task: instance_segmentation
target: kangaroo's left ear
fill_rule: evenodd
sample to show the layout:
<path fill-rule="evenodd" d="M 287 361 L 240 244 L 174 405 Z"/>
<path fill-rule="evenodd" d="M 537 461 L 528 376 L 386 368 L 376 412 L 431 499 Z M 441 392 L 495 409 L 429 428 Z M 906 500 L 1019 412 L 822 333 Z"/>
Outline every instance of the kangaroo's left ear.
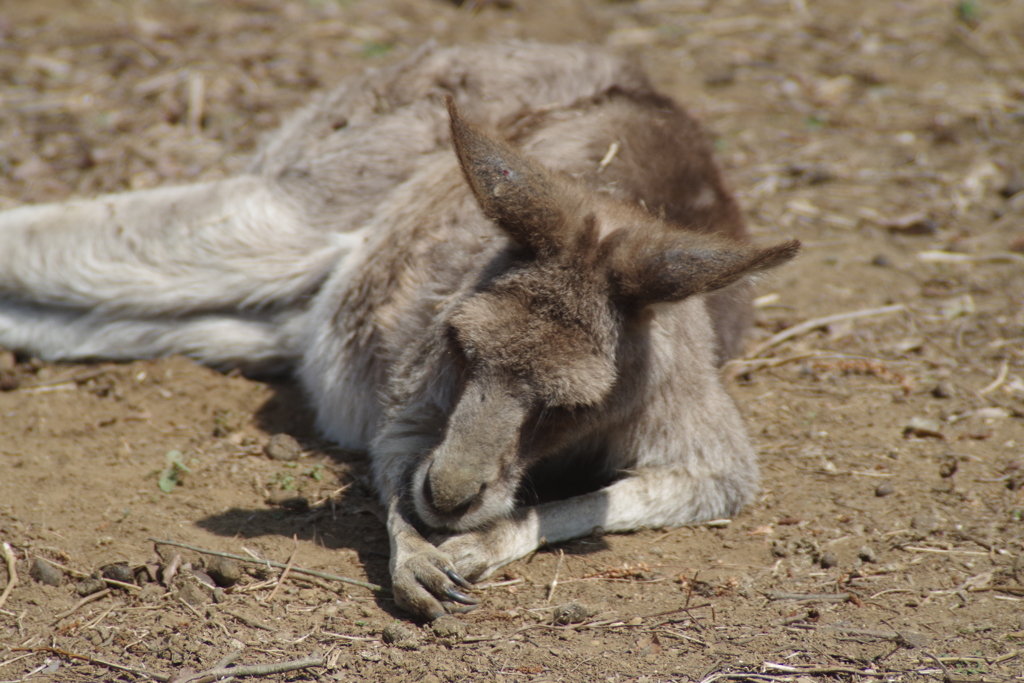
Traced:
<path fill-rule="evenodd" d="M 446 102 L 450 118 L 452 140 L 463 173 L 485 215 L 496 223 L 518 243 L 541 257 L 554 256 L 566 241 L 567 217 L 566 205 L 571 202 L 571 192 L 555 180 L 549 172 L 503 142 L 489 137 L 463 119 L 457 110 L 452 98 L 448 95 Z"/>
<path fill-rule="evenodd" d="M 625 232 L 609 235 L 601 245 L 606 255 L 610 285 L 615 297 L 640 305 L 681 300 L 689 296 L 713 291 L 729 285 L 743 278 L 778 266 L 792 259 L 800 250 L 800 241 L 792 240 L 766 248 L 759 248 L 689 233 L 650 239 L 637 238 Z"/>

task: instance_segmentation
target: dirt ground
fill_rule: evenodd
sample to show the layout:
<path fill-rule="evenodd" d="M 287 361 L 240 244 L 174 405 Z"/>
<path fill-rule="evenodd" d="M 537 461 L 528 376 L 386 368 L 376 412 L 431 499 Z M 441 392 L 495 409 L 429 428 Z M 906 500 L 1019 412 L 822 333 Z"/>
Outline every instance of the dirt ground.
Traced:
<path fill-rule="evenodd" d="M 233 587 L 211 590 L 212 556 L 151 541 L 163 539 L 386 585 L 388 544 L 365 481 L 367 461 L 319 439 L 296 386 L 217 373 L 180 358 L 113 364 L 50 364 L 0 351 L 0 527 L 18 581 L 0 600 L 0 681 L 164 681 L 209 669 L 230 653 L 238 666 L 286 662 L 319 653 L 323 663 L 249 681 L 705 681 L 1006 681 L 1024 678 L 1024 14 L 1016 0 L 690 0 L 477 2 L 461 8 L 440 0 L 35 0 L 0 4 L 0 207 L 222 176 L 243 167 L 261 136 L 314 91 L 360 69 L 400 58 L 432 36 L 441 44 L 514 38 L 592 42 L 637 55 L 659 85 L 705 121 L 758 240 L 800 237 L 807 247 L 796 263 L 761 284 L 758 319 L 745 358 L 726 367 L 727 385 L 744 411 L 762 457 L 762 495 L 730 523 L 590 538 L 544 549 L 478 588 L 479 610 L 436 628 L 405 621 L 384 593 L 249 562 Z M 264 446 L 281 432 L 299 440 L 298 460 L 270 459 Z M 90 575 L 108 565 L 106 575 L 123 581 L 81 603 Z M 40 558 L 58 568 L 53 586 L 37 580 Z M 0 561 L 0 586 L 11 586 L 10 570 Z M 771 336 L 812 319 L 785 340 Z"/>

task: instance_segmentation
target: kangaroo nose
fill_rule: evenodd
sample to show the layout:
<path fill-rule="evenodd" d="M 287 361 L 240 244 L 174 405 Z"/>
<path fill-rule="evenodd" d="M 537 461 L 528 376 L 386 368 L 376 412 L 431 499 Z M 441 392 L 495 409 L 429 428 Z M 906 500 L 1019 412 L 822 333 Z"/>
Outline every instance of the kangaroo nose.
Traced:
<path fill-rule="evenodd" d="M 481 496 L 486 487 L 485 483 L 481 482 L 469 472 L 454 471 L 441 467 L 437 467 L 435 462 L 424 481 L 423 492 L 426 501 L 440 513 L 455 516 L 460 516 L 466 513 L 474 502 Z"/>

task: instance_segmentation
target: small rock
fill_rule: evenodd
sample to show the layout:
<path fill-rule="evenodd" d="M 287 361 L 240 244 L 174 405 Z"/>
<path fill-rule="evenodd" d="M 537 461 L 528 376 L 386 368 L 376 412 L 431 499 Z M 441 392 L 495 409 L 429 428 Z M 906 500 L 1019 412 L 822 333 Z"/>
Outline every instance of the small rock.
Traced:
<path fill-rule="evenodd" d="M 381 633 L 381 639 L 386 644 L 401 645 L 408 642 L 415 642 L 417 634 L 407 627 L 403 622 L 395 621 L 384 628 Z"/>
<path fill-rule="evenodd" d="M 61 585 L 63 578 L 63 572 L 52 564 L 43 559 L 37 558 L 33 562 L 30 568 L 29 573 L 30 577 L 38 582 L 53 586 L 57 586 Z"/>
<path fill-rule="evenodd" d="M 862 546 L 858 551 L 858 556 L 862 561 L 870 563 L 875 563 L 877 560 L 877 556 L 875 552 L 871 547 L 867 546 Z"/>
<path fill-rule="evenodd" d="M 941 478 L 948 478 L 953 476 L 958 471 L 959 463 L 956 457 L 950 456 L 941 463 L 939 467 L 939 474 Z"/>
<path fill-rule="evenodd" d="M 457 642 L 461 641 L 464 637 L 466 632 L 466 626 L 457 618 L 450 615 L 443 615 L 431 623 L 431 629 L 436 637 L 442 639 L 448 639 Z"/>
<path fill-rule="evenodd" d="M 931 392 L 932 396 L 936 398 L 943 399 L 952 398 L 955 394 L 955 389 L 952 383 L 944 380 L 939 382 L 938 382 Z"/>
<path fill-rule="evenodd" d="M 922 513 L 912 517 L 910 525 L 913 529 L 926 533 L 932 533 L 939 530 L 942 525 L 942 521 L 936 516 L 929 513 Z"/>
<path fill-rule="evenodd" d="M 134 583 L 134 573 L 130 567 L 124 563 L 116 563 L 106 565 L 100 568 L 101 577 L 124 583 Z"/>
<path fill-rule="evenodd" d="M 17 375 L 9 371 L 0 371 L 0 392 L 8 392 L 17 390 L 20 386 L 20 381 Z"/>
<path fill-rule="evenodd" d="M 884 497 L 892 494 L 895 490 L 893 486 L 890 482 L 882 482 L 876 486 L 875 491 L 875 497 Z"/>
<path fill-rule="evenodd" d="M 553 623 L 557 625 L 565 625 L 581 623 L 591 616 L 592 612 L 585 607 L 575 602 L 571 602 L 566 604 L 556 607 L 553 614 Z"/>
<path fill-rule="evenodd" d="M 213 580 L 217 586 L 224 587 L 230 587 L 234 585 L 241 579 L 242 573 L 240 565 L 235 561 L 228 558 L 214 557 L 206 562 L 206 572 Z"/>
<path fill-rule="evenodd" d="M 203 584 L 209 588 L 212 589 L 216 588 L 217 584 L 206 572 L 194 568 L 190 570 L 191 575 L 201 582 Z"/>
<path fill-rule="evenodd" d="M 892 265 L 891 261 L 888 257 L 883 254 L 878 254 L 871 259 L 871 265 L 878 267 L 888 267 Z"/>
<path fill-rule="evenodd" d="M 903 435 L 908 437 L 911 436 L 919 438 L 937 438 L 942 439 L 946 438 L 941 434 L 941 425 L 937 420 L 921 417 L 913 417 L 907 423 L 903 431 Z"/>
<path fill-rule="evenodd" d="M 822 568 L 829 568 L 837 566 L 839 564 L 839 560 L 837 556 L 830 552 L 826 552 L 819 558 L 819 563 Z"/>
<path fill-rule="evenodd" d="M 93 577 L 90 577 L 83 579 L 76 584 L 76 592 L 82 597 L 94 594 L 106 588 L 105 582 L 101 579 Z"/>
<path fill-rule="evenodd" d="M 202 589 L 197 580 L 188 580 L 183 583 L 177 592 L 177 597 L 194 607 L 200 606 L 211 602 L 211 595 Z"/>
<path fill-rule="evenodd" d="M 302 453 L 302 448 L 294 438 L 287 434 L 279 434 L 272 437 L 267 444 L 264 449 L 267 456 L 274 460 L 287 461 L 293 461 L 299 459 Z"/>
<path fill-rule="evenodd" d="M 1014 169 L 1010 174 L 1005 183 L 999 190 L 1000 194 L 1005 198 L 1010 198 L 1023 191 L 1024 191 L 1024 174 L 1020 170 Z"/>
<path fill-rule="evenodd" d="M 224 603 L 228 601 L 228 597 L 224 589 L 218 586 L 213 591 L 213 599 L 215 603 L 220 604 Z"/>
<path fill-rule="evenodd" d="M 309 500 L 293 491 L 281 490 L 276 490 L 269 493 L 265 501 L 269 505 L 278 506 L 294 512 L 305 512 L 309 510 Z"/>

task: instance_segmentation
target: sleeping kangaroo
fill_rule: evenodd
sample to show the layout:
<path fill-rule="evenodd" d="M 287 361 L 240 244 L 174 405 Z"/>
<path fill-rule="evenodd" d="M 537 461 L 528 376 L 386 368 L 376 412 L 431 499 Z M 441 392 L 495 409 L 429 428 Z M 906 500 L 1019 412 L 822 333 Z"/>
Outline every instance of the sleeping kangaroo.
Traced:
<path fill-rule="evenodd" d="M 767 248 L 751 247 L 737 204 L 725 188 L 698 123 L 654 89 L 635 66 L 589 47 L 516 44 L 499 47 L 425 48 L 401 64 L 350 79 L 296 114 L 267 143 L 248 173 L 226 180 L 16 209 L 0 214 L 0 345 L 51 359 L 125 359 L 182 353 L 212 365 L 262 370 L 292 367 L 302 381 L 323 432 L 346 448 L 369 449 L 376 488 L 387 509 L 394 597 L 399 606 L 424 619 L 470 608 L 476 602 L 464 588 L 539 546 L 592 533 L 676 525 L 734 514 L 758 484 L 755 455 L 735 405 L 724 390 L 716 368 L 737 351 L 750 314 L 749 278 L 792 259 L 800 247 L 795 240 Z"/>

